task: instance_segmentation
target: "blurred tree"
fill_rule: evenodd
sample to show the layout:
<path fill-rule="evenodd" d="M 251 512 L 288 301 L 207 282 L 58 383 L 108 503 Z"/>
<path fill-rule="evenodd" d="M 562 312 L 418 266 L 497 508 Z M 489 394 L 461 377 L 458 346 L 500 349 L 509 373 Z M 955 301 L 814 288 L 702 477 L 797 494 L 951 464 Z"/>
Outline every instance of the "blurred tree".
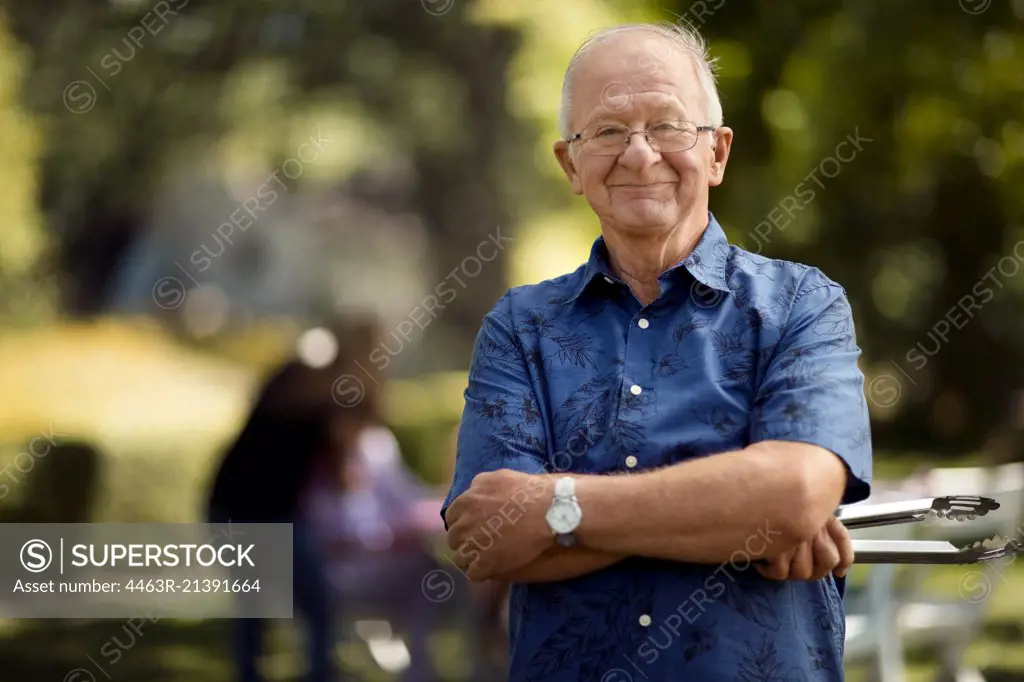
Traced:
<path fill-rule="evenodd" d="M 33 324 L 52 317 L 55 302 L 52 273 L 47 260 L 51 244 L 37 201 L 40 175 L 39 160 L 44 151 L 40 130 L 32 116 L 22 105 L 20 95 L 25 83 L 30 82 L 29 51 L 18 46 L 10 34 L 0 11 L 0 151 L 0 205 L 4 210 L 4 221 L 0 235 L 0 320 L 8 324 Z"/>
<path fill-rule="evenodd" d="M 290 140 L 277 132 L 315 108 L 358 107 L 357 115 L 386 143 L 391 166 L 414 168 L 408 197 L 394 190 L 379 158 L 347 170 L 338 183 L 341 192 L 421 215 L 429 232 L 435 281 L 441 283 L 501 225 L 506 235 L 512 232 L 515 213 L 501 189 L 502 176 L 529 173 L 508 163 L 509 151 L 529 143 L 530 136 L 505 106 L 507 64 L 516 51 L 516 32 L 510 28 L 473 26 L 467 16 L 472 2 L 297 3 L 284 0 L 212 3 L 180 0 L 153 3 L 85 4 L 60 0 L 44 4 L 5 2 L 10 28 L 33 53 L 24 100 L 45 123 L 48 142 L 43 150 L 41 203 L 50 229 L 59 236 L 62 306 L 70 314 L 87 315 L 102 311 L 117 264 L 146 224 L 155 190 L 184 150 L 212 148 L 233 131 L 235 103 L 224 101 L 241 77 L 250 88 L 264 85 L 258 74 L 284 73 L 285 84 L 277 106 L 251 116 L 249 136 L 266 140 L 271 162 L 294 154 Z M 471 281 L 446 308 L 440 325 L 455 346 L 442 355 L 464 363 L 480 320 L 505 288 L 504 257 L 471 274 Z"/>

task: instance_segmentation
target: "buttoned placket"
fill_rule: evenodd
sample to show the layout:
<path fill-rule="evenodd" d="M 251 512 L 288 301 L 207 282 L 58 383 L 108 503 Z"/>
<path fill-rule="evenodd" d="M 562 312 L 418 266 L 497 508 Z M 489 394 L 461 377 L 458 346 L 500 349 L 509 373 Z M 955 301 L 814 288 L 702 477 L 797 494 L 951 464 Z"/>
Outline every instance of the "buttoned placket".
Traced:
<path fill-rule="evenodd" d="M 651 376 L 649 368 L 651 364 L 648 355 L 650 345 L 648 335 L 654 333 L 646 307 L 641 307 L 638 301 L 630 297 L 627 311 L 631 313 L 630 323 L 627 328 L 626 337 L 624 376 L 625 385 L 632 396 L 641 396 L 649 387 Z M 631 471 L 636 470 L 640 463 L 637 455 L 627 454 L 620 461 L 620 465 Z M 625 401 L 629 399 L 624 397 L 620 399 Z"/>

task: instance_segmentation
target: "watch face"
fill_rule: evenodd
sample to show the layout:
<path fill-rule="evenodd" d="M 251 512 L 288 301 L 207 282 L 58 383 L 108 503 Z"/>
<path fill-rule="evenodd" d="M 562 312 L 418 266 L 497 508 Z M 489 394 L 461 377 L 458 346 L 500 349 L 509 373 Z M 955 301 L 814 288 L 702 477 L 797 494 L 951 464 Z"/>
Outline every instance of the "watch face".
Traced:
<path fill-rule="evenodd" d="M 546 515 L 546 519 L 553 532 L 561 534 L 573 532 L 579 524 L 581 519 L 581 511 L 579 507 L 571 502 L 555 502 L 549 509 Z"/>

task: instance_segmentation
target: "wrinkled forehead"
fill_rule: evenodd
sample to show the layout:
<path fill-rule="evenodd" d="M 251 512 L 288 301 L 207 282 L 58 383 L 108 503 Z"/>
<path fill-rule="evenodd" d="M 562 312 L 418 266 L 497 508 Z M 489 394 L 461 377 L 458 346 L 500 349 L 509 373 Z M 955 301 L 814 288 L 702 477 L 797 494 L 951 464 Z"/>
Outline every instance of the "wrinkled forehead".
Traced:
<path fill-rule="evenodd" d="M 675 109 L 692 120 L 703 119 L 706 106 L 701 88 L 695 59 L 670 41 L 656 34 L 637 30 L 612 36 L 593 46 L 581 56 L 574 69 L 571 86 L 572 118 L 576 128 L 598 118 L 625 117 L 636 114 L 658 113 Z"/>

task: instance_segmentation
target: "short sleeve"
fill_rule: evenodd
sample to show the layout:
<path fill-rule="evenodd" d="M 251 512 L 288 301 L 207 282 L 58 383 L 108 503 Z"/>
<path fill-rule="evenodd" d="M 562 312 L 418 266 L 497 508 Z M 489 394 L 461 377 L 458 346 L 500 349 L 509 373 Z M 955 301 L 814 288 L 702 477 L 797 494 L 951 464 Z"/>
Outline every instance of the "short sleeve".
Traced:
<path fill-rule="evenodd" d="M 751 417 L 751 442 L 778 440 L 802 442 L 817 445 L 834 453 L 842 459 L 849 471 L 848 484 L 841 503 L 848 504 L 866 499 L 870 493 L 872 470 L 872 450 L 869 414 L 864 391 L 864 377 L 857 364 L 861 353 L 856 341 L 852 312 L 844 290 L 815 269 L 800 288 L 758 389 Z"/>
<path fill-rule="evenodd" d="M 476 339 L 465 395 L 465 404 L 458 434 L 456 459 L 452 484 L 441 510 L 442 519 L 452 501 L 468 489 L 474 477 L 479 473 L 501 469 L 512 469 L 531 474 L 546 473 L 547 451 L 546 428 L 519 338 L 514 334 L 511 313 L 511 296 L 507 293 L 485 317 Z"/>

